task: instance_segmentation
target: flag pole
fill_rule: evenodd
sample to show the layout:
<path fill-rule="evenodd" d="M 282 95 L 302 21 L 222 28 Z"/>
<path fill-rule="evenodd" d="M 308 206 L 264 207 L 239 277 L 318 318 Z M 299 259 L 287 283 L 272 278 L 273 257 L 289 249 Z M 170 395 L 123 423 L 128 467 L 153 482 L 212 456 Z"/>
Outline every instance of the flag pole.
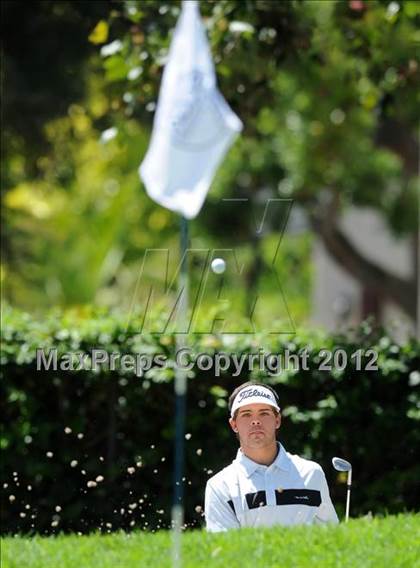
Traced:
<path fill-rule="evenodd" d="M 417 258 L 415 262 L 415 266 L 417 263 L 417 272 L 416 276 L 417 290 L 417 297 L 416 330 L 417 339 L 420 340 L 420 193 L 417 196 L 417 212 L 418 216 L 417 223 L 418 221 L 417 230 Z M 418 131 L 418 173 L 420 176 L 420 125 Z"/>
<path fill-rule="evenodd" d="M 217 79 L 205 28 L 201 19 L 198 0 L 182 1 L 182 9 L 172 38 L 160 88 L 150 143 L 139 169 L 139 173 L 149 196 L 162 206 L 182 214 L 180 237 L 181 264 L 179 274 L 179 290 L 176 317 L 175 347 L 177 351 L 188 343 L 188 278 L 187 259 L 188 237 L 188 219 L 196 217 L 201 209 L 213 178 L 224 156 L 242 129 L 242 123 L 223 98 L 217 87 Z M 174 488 L 172 508 L 173 556 L 174 566 L 181 566 L 181 533 L 184 522 L 183 483 L 186 403 L 187 387 L 187 371 L 175 366 L 174 392 L 175 404 L 174 472 Z"/>
<path fill-rule="evenodd" d="M 175 397 L 175 427 L 174 450 L 174 477 L 172 514 L 173 544 L 172 548 L 173 564 L 174 568 L 182 566 L 181 553 L 181 535 L 184 522 L 184 484 L 183 480 L 184 468 L 184 452 L 187 381 L 187 371 L 175 365 L 175 381 L 174 385 Z M 188 219 L 181 215 L 180 228 L 180 255 L 181 259 L 178 286 L 179 301 L 177 313 L 177 324 L 175 341 L 176 353 L 187 344 L 186 325 L 188 314 L 188 273 L 187 254 L 189 235 Z"/>

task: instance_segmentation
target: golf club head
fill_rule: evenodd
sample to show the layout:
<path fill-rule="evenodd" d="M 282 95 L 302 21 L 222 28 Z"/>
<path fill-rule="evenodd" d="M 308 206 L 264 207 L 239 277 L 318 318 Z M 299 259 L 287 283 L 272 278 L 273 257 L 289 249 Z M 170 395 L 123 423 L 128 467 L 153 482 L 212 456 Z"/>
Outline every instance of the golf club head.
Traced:
<path fill-rule="evenodd" d="M 346 460 L 343 459 L 338 457 L 334 457 L 332 460 L 333 467 L 338 471 L 343 472 L 348 472 L 352 470 L 352 466 L 351 463 Z"/>

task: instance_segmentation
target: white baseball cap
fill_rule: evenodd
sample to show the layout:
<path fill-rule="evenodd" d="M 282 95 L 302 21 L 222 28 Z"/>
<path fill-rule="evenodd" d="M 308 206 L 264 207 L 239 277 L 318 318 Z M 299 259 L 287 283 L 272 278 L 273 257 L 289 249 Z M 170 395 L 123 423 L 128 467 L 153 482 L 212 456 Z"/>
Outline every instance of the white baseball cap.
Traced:
<path fill-rule="evenodd" d="M 272 406 L 278 411 L 280 410 L 276 397 L 272 391 L 264 386 L 256 385 L 250 385 L 240 390 L 234 399 L 231 410 L 231 417 L 233 418 L 237 410 L 242 407 L 251 404 L 266 404 Z"/>

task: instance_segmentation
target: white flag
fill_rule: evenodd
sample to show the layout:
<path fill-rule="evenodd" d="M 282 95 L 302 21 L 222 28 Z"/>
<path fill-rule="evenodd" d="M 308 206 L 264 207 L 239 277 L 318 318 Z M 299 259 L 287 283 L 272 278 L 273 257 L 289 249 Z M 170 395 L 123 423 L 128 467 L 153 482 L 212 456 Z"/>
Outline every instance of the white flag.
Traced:
<path fill-rule="evenodd" d="M 167 61 L 163 74 L 150 145 L 139 170 L 149 196 L 165 207 L 181 214 L 187 218 L 193 218 L 199 213 L 217 168 L 242 127 L 242 123 L 217 89 L 215 72 L 208 43 L 196 0 L 184 0 L 181 14 L 176 26 Z"/>

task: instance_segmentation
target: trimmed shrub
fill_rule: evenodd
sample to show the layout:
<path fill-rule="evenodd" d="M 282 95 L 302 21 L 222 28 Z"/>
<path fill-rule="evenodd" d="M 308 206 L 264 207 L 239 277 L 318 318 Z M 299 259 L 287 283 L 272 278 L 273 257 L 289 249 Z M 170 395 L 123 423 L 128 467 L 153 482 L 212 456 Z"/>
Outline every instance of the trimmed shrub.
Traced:
<path fill-rule="evenodd" d="M 52 311 L 41 319 L 6 307 L 3 314 L 1 360 L 1 392 L 3 425 L 0 442 L 2 450 L 1 481 L 5 496 L 2 512 L 2 532 L 41 532 L 106 530 L 138 528 L 153 529 L 169 526 L 173 480 L 174 397 L 173 388 L 176 341 L 175 335 L 140 335 L 134 318 L 127 328 L 125 317 L 87 308 L 71 312 Z M 419 420 L 420 344 L 414 340 L 399 346 L 381 329 L 375 329 L 368 322 L 344 335 L 328 335 L 317 332 L 298 332 L 292 336 L 214 335 L 190 337 L 192 367 L 188 374 L 185 477 L 186 524 L 190 527 L 201 526 L 206 478 L 232 461 L 237 451 L 237 441 L 228 426 L 227 399 L 234 387 L 253 378 L 275 386 L 281 400 L 283 419 L 279 437 L 288 451 L 318 461 L 324 468 L 337 509 L 341 511 L 345 498 L 345 477 L 332 469 L 331 458 L 338 454 L 353 463 L 352 514 L 396 512 L 418 509 L 420 468 L 417 457 L 420 438 Z M 37 370 L 37 349 L 57 349 L 57 360 L 63 362 L 65 353 L 80 352 L 91 357 L 93 348 L 112 353 L 155 358 L 151 368 L 138 377 L 130 368 L 70 370 L 66 364 L 56 370 Z M 236 377 L 234 365 L 216 377 L 213 369 L 199 370 L 195 354 L 205 353 L 216 359 L 222 353 L 240 355 L 255 354 L 256 364 L 266 353 L 300 355 L 307 349 L 307 369 L 283 370 L 277 374 L 245 366 Z M 323 348 L 332 353 L 330 370 L 321 370 Z M 374 356 L 366 352 L 378 353 L 377 370 L 365 369 Z M 172 362 L 167 368 L 160 365 L 158 355 Z"/>

